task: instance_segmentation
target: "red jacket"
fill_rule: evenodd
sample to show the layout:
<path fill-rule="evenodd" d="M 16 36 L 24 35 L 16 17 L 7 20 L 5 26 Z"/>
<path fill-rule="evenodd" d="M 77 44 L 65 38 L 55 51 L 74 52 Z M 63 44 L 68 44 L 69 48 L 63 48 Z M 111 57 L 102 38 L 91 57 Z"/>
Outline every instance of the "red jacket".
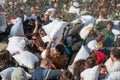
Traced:
<path fill-rule="evenodd" d="M 102 52 L 98 50 L 96 52 L 98 59 L 97 57 L 96 64 L 100 64 L 104 62 L 106 57 L 105 58 L 105 54 Z"/>

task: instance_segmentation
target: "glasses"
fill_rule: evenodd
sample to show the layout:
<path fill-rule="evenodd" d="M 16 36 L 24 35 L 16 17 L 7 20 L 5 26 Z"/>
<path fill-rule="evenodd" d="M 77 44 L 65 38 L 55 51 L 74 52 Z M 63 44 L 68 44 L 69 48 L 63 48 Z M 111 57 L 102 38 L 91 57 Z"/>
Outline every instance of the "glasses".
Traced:
<path fill-rule="evenodd" d="M 35 39 L 33 38 L 32 40 L 36 40 L 36 37 Z"/>

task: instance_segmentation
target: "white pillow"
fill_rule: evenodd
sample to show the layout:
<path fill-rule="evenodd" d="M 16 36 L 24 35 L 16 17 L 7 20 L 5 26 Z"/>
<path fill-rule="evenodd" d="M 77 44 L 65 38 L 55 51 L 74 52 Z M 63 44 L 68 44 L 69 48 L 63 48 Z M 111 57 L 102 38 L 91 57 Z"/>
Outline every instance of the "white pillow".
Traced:
<path fill-rule="evenodd" d="M 9 41 L 7 49 L 10 53 L 12 55 L 15 53 L 17 52 L 15 51 L 19 51 L 24 50 L 25 46 L 25 44 L 26 44 L 24 39 L 22 38 L 24 37 L 19 37 L 16 36 L 9 38 Z"/>
<path fill-rule="evenodd" d="M 83 45 L 82 46 L 76 56 L 73 62 L 73 64 L 77 61 L 81 59 L 87 59 L 90 55 L 89 54 Z"/>
<path fill-rule="evenodd" d="M 96 40 L 91 40 L 93 41 L 90 41 L 87 45 L 90 50 L 98 50 L 99 48 L 98 44 Z"/>
<path fill-rule="evenodd" d="M 46 50 L 44 50 L 41 54 L 41 58 L 46 58 Z"/>
<path fill-rule="evenodd" d="M 56 20 L 52 22 L 47 25 L 43 26 L 43 28 L 47 34 L 49 38 L 50 36 L 50 39 L 56 39 L 54 43 L 53 42 L 53 47 L 57 45 L 60 41 L 62 37 L 63 31 L 66 26 L 68 23 L 60 20 Z"/>
<path fill-rule="evenodd" d="M 13 58 L 20 64 L 18 65 L 24 66 L 28 68 L 33 69 L 34 67 L 34 63 L 39 61 L 38 57 L 36 56 L 32 53 L 28 51 L 19 51 L 19 54 L 14 55 Z"/>
<path fill-rule="evenodd" d="M 75 14 L 80 15 L 80 8 L 76 8 L 73 6 L 72 5 L 69 9 L 69 13 L 71 13 Z"/>
<path fill-rule="evenodd" d="M 16 67 L 12 67 L 8 68 L 0 72 L 0 74 L 2 78 L 2 80 L 11 80 L 11 74 L 15 68 Z"/>
<path fill-rule="evenodd" d="M 116 72 L 113 72 L 109 75 L 107 80 L 120 80 L 120 71 Z"/>
<path fill-rule="evenodd" d="M 89 28 L 93 27 L 93 24 L 90 24 L 82 28 L 79 34 L 81 37 L 81 38 L 85 40 L 90 32 L 92 30 Z"/>
<path fill-rule="evenodd" d="M 81 20 L 85 27 L 86 26 L 90 24 L 94 24 L 95 20 L 96 19 L 92 16 L 88 15 L 84 15 L 80 17 Z"/>
<path fill-rule="evenodd" d="M 115 35 L 116 35 L 120 34 L 120 31 L 116 29 L 112 29 L 112 33 Z"/>
<path fill-rule="evenodd" d="M 10 36 L 24 36 L 24 32 L 23 28 L 22 19 L 21 18 L 17 18 L 17 22 L 13 25 L 10 32 Z"/>
<path fill-rule="evenodd" d="M 89 68 L 85 70 L 80 74 L 81 78 L 83 78 L 85 80 L 98 80 L 99 71 L 99 67 L 97 66 L 96 66 L 92 68 Z"/>
<path fill-rule="evenodd" d="M 44 42 L 45 43 L 50 41 L 50 38 L 48 36 L 44 36 L 43 38 L 42 36 L 42 39 Z"/>
<path fill-rule="evenodd" d="M 5 15 L 3 14 L 1 15 L 0 16 L 0 32 L 5 32 L 6 28 L 7 28 Z"/>
<path fill-rule="evenodd" d="M 105 63 L 105 65 L 107 68 L 107 69 L 109 73 L 113 65 L 113 62 L 110 57 Z"/>

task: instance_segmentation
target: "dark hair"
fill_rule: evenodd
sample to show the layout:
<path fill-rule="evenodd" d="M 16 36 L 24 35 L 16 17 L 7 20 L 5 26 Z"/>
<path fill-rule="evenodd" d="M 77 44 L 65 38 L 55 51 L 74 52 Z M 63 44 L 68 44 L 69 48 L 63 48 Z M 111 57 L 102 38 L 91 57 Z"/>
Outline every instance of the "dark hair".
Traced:
<path fill-rule="evenodd" d="M 60 80 L 73 80 L 73 76 L 71 72 L 68 70 L 66 70 L 62 72 L 60 78 Z"/>
<path fill-rule="evenodd" d="M 91 57 L 88 57 L 86 60 L 87 63 L 89 67 L 90 68 L 94 67 L 96 65 L 96 61 L 95 58 Z"/>
<path fill-rule="evenodd" d="M 63 45 L 59 45 L 59 43 L 55 48 L 57 51 L 61 53 L 61 54 L 65 52 L 65 49 Z"/>
<path fill-rule="evenodd" d="M 120 59 L 120 49 L 119 49 L 116 47 L 111 50 L 111 55 L 112 53 L 114 57 L 118 59 Z"/>
<path fill-rule="evenodd" d="M 11 62 L 12 57 L 9 52 L 10 51 L 4 50 L 1 52 L 0 53 L 0 71 L 9 67 L 9 65 Z"/>
<path fill-rule="evenodd" d="M 114 24 L 112 23 L 114 22 L 109 21 L 108 20 L 107 25 L 111 25 L 112 28 Z"/>
<path fill-rule="evenodd" d="M 75 62 L 74 70 L 73 74 L 74 72 L 74 76 L 79 76 L 80 78 L 80 73 L 84 70 L 84 66 L 86 61 L 87 60 L 81 59 Z"/>

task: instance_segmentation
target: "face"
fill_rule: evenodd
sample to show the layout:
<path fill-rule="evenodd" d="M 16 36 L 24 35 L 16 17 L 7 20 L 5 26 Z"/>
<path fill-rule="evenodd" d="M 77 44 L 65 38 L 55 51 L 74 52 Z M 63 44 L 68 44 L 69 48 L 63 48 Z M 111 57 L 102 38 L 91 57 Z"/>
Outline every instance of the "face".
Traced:
<path fill-rule="evenodd" d="M 102 74 L 106 75 L 108 73 L 106 68 L 101 68 L 100 70 L 100 74 Z"/>
<path fill-rule="evenodd" d="M 86 69 L 90 66 L 86 63 L 88 62 L 85 62 L 84 69 Z"/>
<path fill-rule="evenodd" d="M 41 31 L 40 32 L 40 36 L 42 37 L 46 36 L 46 34 L 44 30 L 43 30 Z"/>
<path fill-rule="evenodd" d="M 38 38 L 34 36 L 32 38 L 32 42 L 35 43 L 35 40 Z"/>
<path fill-rule="evenodd" d="M 55 47 L 53 50 L 53 56 L 56 57 L 60 55 L 60 54 L 56 49 Z"/>
<path fill-rule="evenodd" d="M 99 74 L 99 78 L 100 80 L 105 78 L 107 74 L 108 73 L 106 68 L 101 68 Z"/>
<path fill-rule="evenodd" d="M 107 30 L 111 30 L 111 28 L 112 26 L 108 24 L 107 26 Z"/>
<path fill-rule="evenodd" d="M 47 22 L 49 21 L 49 16 L 48 15 L 44 15 L 44 21 Z"/>

